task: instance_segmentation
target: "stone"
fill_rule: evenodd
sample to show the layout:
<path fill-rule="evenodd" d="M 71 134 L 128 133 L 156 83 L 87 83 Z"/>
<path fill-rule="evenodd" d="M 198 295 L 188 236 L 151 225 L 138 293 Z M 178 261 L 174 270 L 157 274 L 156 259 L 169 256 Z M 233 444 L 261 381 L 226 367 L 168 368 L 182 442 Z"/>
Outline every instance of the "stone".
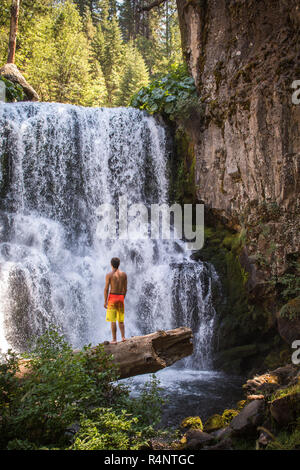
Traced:
<path fill-rule="evenodd" d="M 211 433 L 217 440 L 221 440 L 229 438 L 233 433 L 231 428 L 229 427 L 231 426 L 227 426 L 217 430 Z"/>
<path fill-rule="evenodd" d="M 294 341 L 300 339 L 300 297 L 295 298 L 288 301 L 276 315 L 277 319 L 277 323 L 278 331 L 281 337 L 290 345 Z"/>
<path fill-rule="evenodd" d="M 0 75 L 1 75 L 12 82 L 18 84 L 22 87 L 25 94 L 27 100 L 30 101 L 39 101 L 39 97 L 35 90 L 30 86 L 18 69 L 15 64 L 9 63 L 6 64 L 0 68 Z"/>
<path fill-rule="evenodd" d="M 200 429 L 201 431 L 203 430 L 203 426 L 201 418 L 199 416 L 196 416 L 192 417 L 188 417 L 182 420 L 181 425 L 182 428 L 195 429 Z"/>
<path fill-rule="evenodd" d="M 203 447 L 203 450 L 233 450 L 233 443 L 231 439 L 229 438 L 225 438 L 227 439 L 222 440 L 214 445 L 208 446 Z"/>
<path fill-rule="evenodd" d="M 258 426 L 263 422 L 264 416 L 265 405 L 264 401 L 260 400 L 254 400 L 241 410 L 241 412 L 235 417 L 234 417 L 229 426 L 233 432 L 233 435 L 237 436 L 248 435 L 255 432 Z"/>
<path fill-rule="evenodd" d="M 199 430 L 189 430 L 185 435 L 186 441 L 186 445 L 185 443 L 184 449 L 195 450 L 200 449 L 205 445 L 207 445 L 215 441 L 214 437 L 207 433 Z"/>
<path fill-rule="evenodd" d="M 261 294 L 267 289 L 271 274 L 281 275 L 287 270 L 289 254 L 299 252 L 300 246 L 299 232 L 300 226 L 298 195 L 300 142 L 296 130 L 300 125 L 300 105 L 293 105 L 291 84 L 297 77 L 296 68 L 299 64 L 295 44 L 299 44 L 298 32 L 300 28 L 299 1 L 267 0 L 263 3 L 256 0 L 227 2 L 214 0 L 196 1 L 177 0 L 179 21 L 182 37 L 183 53 L 201 98 L 201 104 L 205 103 L 205 114 L 202 122 L 190 122 L 190 135 L 194 148 L 196 160 L 196 179 L 195 184 L 198 200 L 203 201 L 219 219 L 225 220 L 228 226 L 244 226 L 247 231 L 246 242 L 249 257 L 257 260 L 251 267 L 251 290 L 258 289 Z M 205 172 L 201 171 L 205 161 Z M 264 237 L 260 236 L 264 228 Z"/>
<path fill-rule="evenodd" d="M 275 420 L 280 426 L 285 426 L 292 422 L 299 416 L 300 408 L 300 393 L 292 393 L 277 399 L 273 400 L 270 406 L 270 412 L 272 416 Z"/>
<path fill-rule="evenodd" d="M 204 426 L 203 430 L 209 433 L 217 430 L 224 427 L 224 421 L 222 416 L 218 414 L 213 414 L 215 415 L 210 416 L 205 423 Z"/>

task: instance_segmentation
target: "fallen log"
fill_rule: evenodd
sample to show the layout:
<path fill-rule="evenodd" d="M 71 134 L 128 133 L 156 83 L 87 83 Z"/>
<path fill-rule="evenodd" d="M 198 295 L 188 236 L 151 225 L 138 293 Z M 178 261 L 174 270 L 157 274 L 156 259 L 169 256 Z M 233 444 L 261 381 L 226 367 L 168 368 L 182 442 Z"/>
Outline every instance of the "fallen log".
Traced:
<path fill-rule="evenodd" d="M 113 356 L 113 361 L 118 369 L 120 379 L 148 373 L 154 373 L 171 365 L 181 359 L 192 354 L 193 350 L 192 337 L 192 329 L 185 327 L 182 327 L 165 331 L 160 330 L 150 334 L 142 336 L 134 336 L 116 344 L 112 344 L 107 341 L 102 343 L 105 353 Z M 19 378 L 23 377 L 31 371 L 28 365 L 29 360 L 22 360 L 19 366 L 19 370 L 17 374 Z M 80 350 L 74 350 L 75 355 Z M 95 346 L 92 350 L 96 350 Z"/>
<path fill-rule="evenodd" d="M 103 343 L 105 353 L 113 355 L 115 364 L 119 367 L 120 379 L 143 374 L 156 372 L 171 365 L 181 359 L 192 354 L 193 350 L 193 345 L 191 341 L 192 336 L 192 329 L 185 327 L 181 327 L 172 330 L 162 331 L 162 330 L 143 336 L 135 336 L 130 338 L 123 342 L 119 342 L 115 345 L 108 342 Z"/>

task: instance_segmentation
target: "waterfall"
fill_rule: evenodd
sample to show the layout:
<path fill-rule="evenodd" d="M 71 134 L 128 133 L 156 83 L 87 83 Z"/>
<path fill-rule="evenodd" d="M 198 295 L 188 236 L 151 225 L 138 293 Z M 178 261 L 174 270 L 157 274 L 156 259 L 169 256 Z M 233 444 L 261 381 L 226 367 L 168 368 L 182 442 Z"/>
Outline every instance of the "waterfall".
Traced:
<path fill-rule="evenodd" d="M 212 286 L 219 283 L 212 265 L 191 260 L 183 242 L 171 240 L 136 239 L 124 240 L 117 239 L 101 240 L 96 235 L 98 221 L 97 208 L 104 203 L 115 204 L 120 195 L 126 195 L 129 203 L 160 203 L 168 201 L 168 188 L 167 141 L 164 127 L 146 113 L 132 108 L 86 108 L 55 103 L 19 103 L 0 105 L 0 238 L 0 348 L 22 350 L 27 347 L 29 338 L 40 334 L 51 324 L 57 325 L 75 348 L 97 343 L 110 338 L 110 325 L 105 321 L 104 294 L 105 275 L 110 269 L 110 259 L 115 255 L 121 259 L 120 269 L 124 269 L 128 276 L 128 291 L 125 302 L 126 337 L 184 325 L 193 327 L 195 354 L 185 363 L 198 369 L 211 367 L 212 348 L 215 314 L 212 298 Z"/>

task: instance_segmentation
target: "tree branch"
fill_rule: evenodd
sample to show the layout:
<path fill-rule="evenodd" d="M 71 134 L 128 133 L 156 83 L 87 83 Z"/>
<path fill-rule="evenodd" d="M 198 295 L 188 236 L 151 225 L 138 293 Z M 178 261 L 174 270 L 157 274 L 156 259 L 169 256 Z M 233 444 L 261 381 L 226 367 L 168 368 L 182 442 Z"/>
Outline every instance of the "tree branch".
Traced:
<path fill-rule="evenodd" d="M 138 8 L 138 10 L 143 11 L 149 11 L 154 8 L 159 6 L 167 0 L 156 0 L 151 3 L 151 4 L 141 7 Z"/>

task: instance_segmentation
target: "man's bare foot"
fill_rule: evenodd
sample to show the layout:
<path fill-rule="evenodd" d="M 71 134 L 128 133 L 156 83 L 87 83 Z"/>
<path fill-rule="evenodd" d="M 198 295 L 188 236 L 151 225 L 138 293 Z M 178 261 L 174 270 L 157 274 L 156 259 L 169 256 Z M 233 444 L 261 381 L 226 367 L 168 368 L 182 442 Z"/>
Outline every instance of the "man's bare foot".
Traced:
<path fill-rule="evenodd" d="M 122 338 L 122 342 L 126 341 L 126 338 Z"/>
<path fill-rule="evenodd" d="M 110 344 L 117 344 L 117 341 L 115 340 L 111 341 L 110 340 Z"/>

